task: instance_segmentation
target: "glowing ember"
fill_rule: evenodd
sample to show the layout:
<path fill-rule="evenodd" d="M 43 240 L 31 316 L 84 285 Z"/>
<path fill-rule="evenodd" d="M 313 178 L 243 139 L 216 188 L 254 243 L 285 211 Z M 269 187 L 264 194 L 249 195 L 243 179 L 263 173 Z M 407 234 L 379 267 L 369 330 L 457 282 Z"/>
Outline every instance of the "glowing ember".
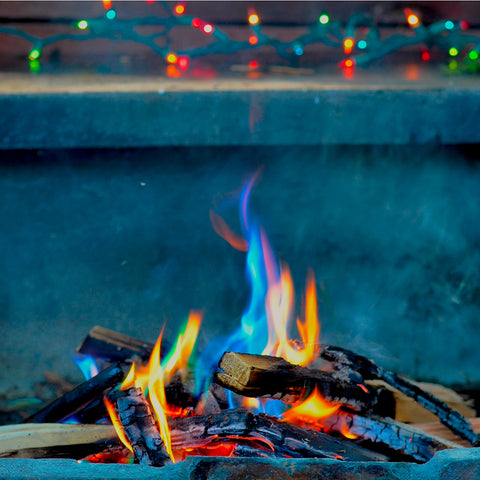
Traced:
<path fill-rule="evenodd" d="M 303 422 L 309 424 L 317 424 L 322 418 L 326 418 L 337 412 L 340 407 L 340 404 L 332 404 L 326 401 L 321 395 L 317 388 L 305 401 L 295 406 L 294 406 L 283 414 L 283 420 L 293 423 Z"/>

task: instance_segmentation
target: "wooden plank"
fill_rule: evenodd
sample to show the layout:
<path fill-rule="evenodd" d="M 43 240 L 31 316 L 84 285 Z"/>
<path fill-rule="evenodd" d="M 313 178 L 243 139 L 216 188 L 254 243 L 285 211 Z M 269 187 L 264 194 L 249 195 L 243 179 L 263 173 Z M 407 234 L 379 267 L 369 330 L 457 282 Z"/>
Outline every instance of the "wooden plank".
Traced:
<path fill-rule="evenodd" d="M 51 424 L 46 423 L 44 424 L 27 424 L 0 426 L 0 455 L 19 450 L 50 447 L 64 445 L 69 445 L 88 444 L 118 438 L 112 425 Z"/>

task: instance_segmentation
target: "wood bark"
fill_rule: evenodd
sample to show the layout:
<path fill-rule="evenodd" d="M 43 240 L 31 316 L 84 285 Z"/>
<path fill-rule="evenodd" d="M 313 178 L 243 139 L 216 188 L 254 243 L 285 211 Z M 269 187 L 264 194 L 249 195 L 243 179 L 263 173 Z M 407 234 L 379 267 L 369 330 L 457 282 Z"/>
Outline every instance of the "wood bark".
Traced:
<path fill-rule="evenodd" d="M 95 326 L 90 331 L 82 343 L 76 350 L 80 353 L 87 354 L 113 362 L 114 361 L 124 362 L 131 361 L 135 358 L 139 358 L 143 361 L 148 361 L 154 345 L 130 336 L 99 326 Z"/>
<path fill-rule="evenodd" d="M 141 389 L 137 388 L 130 388 L 123 391 L 113 391 L 108 393 L 107 397 L 113 404 L 119 420 L 126 436 L 133 449 L 135 457 L 140 464 L 155 466 L 162 466 L 169 461 L 169 456 L 166 451 L 164 444 L 154 420 L 153 415 Z"/>
<path fill-rule="evenodd" d="M 307 429 L 281 421 L 273 417 L 263 414 L 255 415 L 242 409 L 235 409 L 212 415 L 187 417 L 170 419 L 169 424 L 171 430 L 172 448 L 176 449 L 203 445 L 210 439 L 216 439 L 234 440 L 236 436 L 247 440 L 264 442 L 266 448 L 260 449 L 260 453 L 273 454 L 290 457 L 330 458 L 351 461 L 387 461 L 386 457 L 353 444 L 349 442 L 315 430 Z"/>
<path fill-rule="evenodd" d="M 480 443 L 480 436 L 475 433 L 467 419 L 464 416 L 430 393 L 421 389 L 420 387 L 393 372 L 383 369 L 367 358 L 345 349 L 334 346 L 322 345 L 321 350 L 321 356 L 332 363 L 339 372 L 356 372 L 362 376 L 363 380 L 376 379 L 382 380 L 414 400 L 431 412 L 435 414 L 443 424 L 449 428 L 460 437 L 468 441 L 472 445 L 477 447 Z"/>
<path fill-rule="evenodd" d="M 365 416 L 352 412 L 348 412 L 340 410 L 330 417 L 321 420 L 321 428 L 325 431 L 341 433 L 346 430 L 351 434 L 356 436 L 362 441 L 368 440 L 376 444 L 383 444 L 391 449 L 411 457 L 419 461 L 424 462 L 430 460 L 436 452 L 447 449 L 462 448 L 460 445 L 430 434 L 389 418 L 384 418 L 374 415 Z"/>
<path fill-rule="evenodd" d="M 316 387 L 326 400 L 335 403 L 340 403 L 360 411 L 373 408 L 378 402 L 378 396 L 377 391 L 342 378 L 337 377 L 328 372 L 311 369 L 291 364 L 282 358 L 260 355 L 255 355 L 232 352 L 227 352 L 220 358 L 219 367 L 222 371 L 215 374 L 214 381 L 238 394 L 250 397 L 269 397 L 282 400 L 288 403 L 292 403 L 311 394 Z"/>
<path fill-rule="evenodd" d="M 26 419 L 24 423 L 49 423 L 61 421 L 78 411 L 96 399 L 103 396 L 103 392 L 108 389 L 115 386 L 122 381 L 125 375 L 123 371 L 118 364 L 114 364 L 104 370 L 95 376 L 55 400 L 42 409 Z"/>

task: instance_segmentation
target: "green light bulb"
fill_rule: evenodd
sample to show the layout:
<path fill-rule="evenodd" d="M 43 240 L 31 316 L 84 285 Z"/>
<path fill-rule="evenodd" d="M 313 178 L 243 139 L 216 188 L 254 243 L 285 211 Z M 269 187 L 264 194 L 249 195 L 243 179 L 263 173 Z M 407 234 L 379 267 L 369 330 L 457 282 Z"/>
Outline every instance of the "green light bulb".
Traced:
<path fill-rule="evenodd" d="M 449 50 L 449 55 L 452 56 L 457 56 L 459 52 L 458 52 L 457 48 L 453 47 L 452 46 Z"/>
<path fill-rule="evenodd" d="M 35 60 L 39 58 L 41 53 L 40 50 L 36 49 L 32 49 L 29 55 L 29 59 L 31 60 Z"/>
<path fill-rule="evenodd" d="M 319 18 L 319 22 L 324 25 L 329 23 L 329 16 L 325 14 L 322 14 Z"/>
<path fill-rule="evenodd" d="M 84 30 L 88 28 L 88 22 L 85 20 L 81 20 L 77 23 L 77 27 L 81 30 Z"/>
<path fill-rule="evenodd" d="M 479 55 L 477 51 L 473 50 L 469 52 L 469 58 L 472 60 L 477 60 L 479 57 Z"/>

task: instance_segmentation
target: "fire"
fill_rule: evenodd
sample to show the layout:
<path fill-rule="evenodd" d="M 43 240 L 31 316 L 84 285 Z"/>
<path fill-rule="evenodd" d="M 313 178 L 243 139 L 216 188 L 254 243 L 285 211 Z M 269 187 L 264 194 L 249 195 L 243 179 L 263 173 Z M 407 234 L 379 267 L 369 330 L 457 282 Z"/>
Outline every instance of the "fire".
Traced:
<path fill-rule="evenodd" d="M 269 330 L 269 343 L 262 353 L 282 357 L 291 363 L 299 365 L 308 365 L 318 357 L 319 349 L 318 345 L 320 329 L 317 313 L 317 300 L 315 282 L 313 272 L 308 272 L 305 307 L 305 323 L 297 317 L 297 327 L 301 341 L 302 347 L 288 337 L 289 327 L 292 315 L 294 295 L 294 287 L 289 268 L 284 266 L 280 277 L 280 281 L 269 288 L 266 300 L 267 319 Z"/>
<path fill-rule="evenodd" d="M 300 422 L 310 424 L 317 424 L 320 419 L 329 417 L 338 411 L 340 404 L 333 404 L 326 401 L 319 392 L 317 388 L 315 388 L 314 392 L 304 401 L 299 404 L 294 406 L 283 414 L 283 420 L 288 421 L 292 423 L 296 423 Z"/>
<path fill-rule="evenodd" d="M 175 457 L 172 448 L 170 431 L 167 416 L 179 416 L 182 412 L 181 408 L 168 406 L 166 399 L 165 386 L 172 378 L 177 373 L 184 379 L 189 358 L 193 350 L 200 326 L 202 317 L 201 312 L 191 311 L 184 332 L 179 335 L 176 343 L 161 363 L 161 345 L 163 329 L 159 336 L 146 367 L 133 365 L 121 386 L 122 391 L 132 387 L 141 388 L 148 398 L 152 406 L 159 430 L 166 450 L 173 462 L 175 462 Z M 120 428 L 113 407 L 106 402 L 109 413 L 116 430 L 123 443 L 128 446 L 123 432 L 119 433 Z"/>
<path fill-rule="evenodd" d="M 119 420 L 117 416 L 113 406 L 106 396 L 104 396 L 104 401 L 106 408 L 111 420 L 115 430 L 120 440 L 125 446 L 129 450 L 133 453 L 133 449 L 130 443 L 126 437 Z"/>

